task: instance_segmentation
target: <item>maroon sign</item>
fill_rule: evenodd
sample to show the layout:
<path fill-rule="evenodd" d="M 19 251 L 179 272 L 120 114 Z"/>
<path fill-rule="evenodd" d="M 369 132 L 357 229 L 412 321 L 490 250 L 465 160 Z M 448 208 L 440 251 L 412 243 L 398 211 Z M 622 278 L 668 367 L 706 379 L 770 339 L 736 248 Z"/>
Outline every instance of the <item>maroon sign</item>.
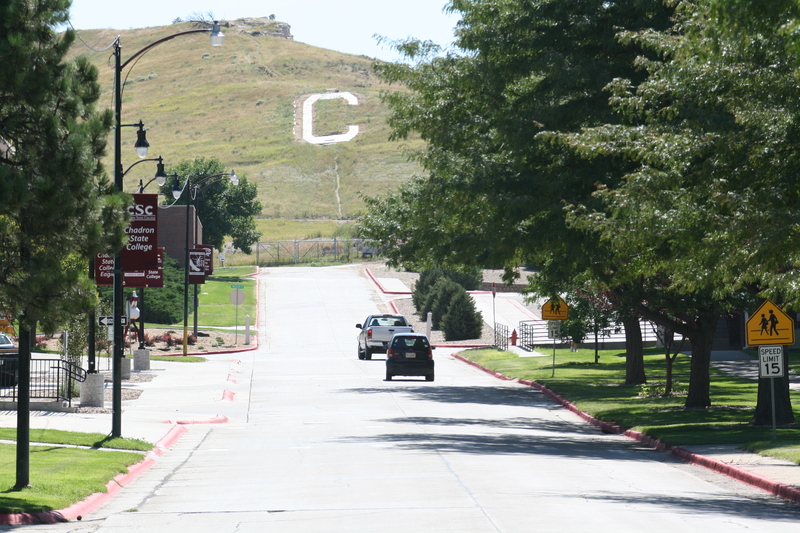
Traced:
<path fill-rule="evenodd" d="M 128 244 L 121 250 L 122 267 L 125 272 L 141 271 L 158 268 L 157 248 L 158 244 L 157 233 L 157 226 L 158 198 L 157 194 L 133 194 L 134 202 L 129 208 L 131 219 L 130 226 L 125 230 L 128 237 Z"/>
<path fill-rule="evenodd" d="M 164 248 L 157 248 L 158 268 L 141 271 L 124 272 L 123 282 L 124 286 L 134 288 L 163 288 L 163 254 Z"/>
<path fill-rule="evenodd" d="M 214 249 L 213 245 L 207 244 L 197 244 L 196 247 L 205 251 L 205 261 L 204 265 L 205 269 L 205 276 L 209 276 L 213 274 L 213 253 Z"/>
<path fill-rule="evenodd" d="M 189 250 L 189 284 L 205 284 L 205 260 L 206 254 L 204 250 L 199 248 L 194 248 Z"/>
<path fill-rule="evenodd" d="M 96 285 L 113 285 L 114 276 L 113 272 L 114 264 L 114 257 L 107 254 L 97 254 L 95 258 L 95 281 Z"/>

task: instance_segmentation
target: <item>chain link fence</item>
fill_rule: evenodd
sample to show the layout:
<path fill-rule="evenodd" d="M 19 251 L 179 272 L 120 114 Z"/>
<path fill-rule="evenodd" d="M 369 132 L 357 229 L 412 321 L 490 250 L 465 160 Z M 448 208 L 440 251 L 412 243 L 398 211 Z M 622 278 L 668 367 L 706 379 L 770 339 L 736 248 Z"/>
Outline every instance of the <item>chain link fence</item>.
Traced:
<path fill-rule="evenodd" d="M 296 264 L 345 263 L 359 260 L 363 258 L 372 258 L 375 252 L 363 239 L 339 239 L 335 238 L 331 240 L 325 239 L 259 242 L 254 248 L 256 263 L 260 266 L 274 266 Z"/>

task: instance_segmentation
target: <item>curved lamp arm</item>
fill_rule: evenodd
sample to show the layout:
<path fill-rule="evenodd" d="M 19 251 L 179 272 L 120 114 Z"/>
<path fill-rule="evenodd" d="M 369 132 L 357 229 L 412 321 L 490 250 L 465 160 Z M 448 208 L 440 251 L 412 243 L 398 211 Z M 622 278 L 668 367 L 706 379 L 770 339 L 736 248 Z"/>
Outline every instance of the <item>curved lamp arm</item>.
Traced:
<path fill-rule="evenodd" d="M 191 197 L 192 200 L 196 198 L 196 194 L 207 187 L 226 178 L 230 180 L 233 185 L 238 185 L 239 180 L 234 170 L 229 173 L 219 173 L 204 177 L 191 186 L 189 176 L 181 189 L 176 176 L 173 185 L 173 196 L 176 200 L 180 197 L 187 186 L 190 186 L 190 193 L 193 188 L 194 191 Z M 213 178 L 220 178 L 211 183 L 205 185 L 204 187 L 200 188 L 199 185 Z"/>
<path fill-rule="evenodd" d="M 206 28 L 189 30 L 170 35 L 154 42 L 141 49 L 130 57 L 120 66 L 120 70 L 124 69 L 129 63 L 158 45 L 181 36 L 196 33 L 211 33 L 211 42 L 212 46 L 221 46 L 223 43 L 223 38 L 224 36 L 220 30 L 220 25 L 215 21 L 211 29 Z"/>

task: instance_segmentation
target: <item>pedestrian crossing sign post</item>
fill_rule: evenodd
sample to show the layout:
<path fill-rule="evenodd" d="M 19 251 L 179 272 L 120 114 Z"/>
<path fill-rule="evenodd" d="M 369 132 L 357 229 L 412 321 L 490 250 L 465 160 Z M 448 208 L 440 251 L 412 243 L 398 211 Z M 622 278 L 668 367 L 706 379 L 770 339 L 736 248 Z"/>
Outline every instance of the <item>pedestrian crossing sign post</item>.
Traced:
<path fill-rule="evenodd" d="M 773 442 L 776 438 L 775 379 L 783 377 L 783 346 L 795 344 L 795 327 L 794 320 L 769 300 L 765 300 L 752 316 L 747 321 L 745 326 L 746 334 L 746 341 L 749 346 L 759 346 L 759 379 L 768 378 L 770 382 L 771 403 L 773 427 Z"/>
<path fill-rule="evenodd" d="M 790 345 L 795 344 L 795 329 L 794 320 L 769 300 L 765 300 L 752 316 L 746 321 L 746 343 L 750 346 L 767 346 Z"/>

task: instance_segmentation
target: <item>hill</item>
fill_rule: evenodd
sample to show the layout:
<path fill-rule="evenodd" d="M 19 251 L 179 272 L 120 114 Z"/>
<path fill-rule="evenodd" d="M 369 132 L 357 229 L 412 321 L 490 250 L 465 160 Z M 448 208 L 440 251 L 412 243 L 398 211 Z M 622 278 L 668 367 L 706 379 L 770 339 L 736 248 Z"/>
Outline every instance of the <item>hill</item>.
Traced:
<path fill-rule="evenodd" d="M 349 219 L 357 215 L 363 206 L 360 194 L 372 195 L 391 190 L 420 170 L 404 156 L 404 144 L 388 141 L 387 108 L 379 101 L 380 90 L 388 88 L 377 79 L 372 68 L 374 60 L 310 46 L 291 39 L 288 26 L 265 19 L 239 19 L 222 28 L 226 39 L 223 47 L 211 48 L 207 34 L 183 36 L 152 48 L 123 72 L 122 123 L 127 124 L 144 121 L 152 157 L 162 156 L 168 168 L 182 160 L 213 156 L 257 184 L 264 217 Z M 112 50 L 90 51 L 84 43 L 95 49 L 107 48 L 119 34 L 123 61 L 157 39 L 195 27 L 187 22 L 168 26 L 128 30 L 81 30 L 72 52 L 85 55 L 99 68 L 103 94 L 101 105 L 112 106 L 113 60 Z M 341 95 L 348 92 L 356 96 L 359 105 L 349 105 L 344 98 L 320 99 L 314 104 L 313 135 L 340 134 L 351 125 L 359 126 L 359 133 L 352 141 L 316 146 L 302 140 L 300 103 L 311 94 Z M 125 176 L 125 191 L 134 191 L 141 177 L 146 181 L 155 174 L 155 164 L 142 163 Z M 136 139 L 135 128 L 123 128 L 122 147 L 124 169 L 138 160 L 132 147 Z M 113 134 L 109 136 L 107 168 L 111 175 Z"/>

